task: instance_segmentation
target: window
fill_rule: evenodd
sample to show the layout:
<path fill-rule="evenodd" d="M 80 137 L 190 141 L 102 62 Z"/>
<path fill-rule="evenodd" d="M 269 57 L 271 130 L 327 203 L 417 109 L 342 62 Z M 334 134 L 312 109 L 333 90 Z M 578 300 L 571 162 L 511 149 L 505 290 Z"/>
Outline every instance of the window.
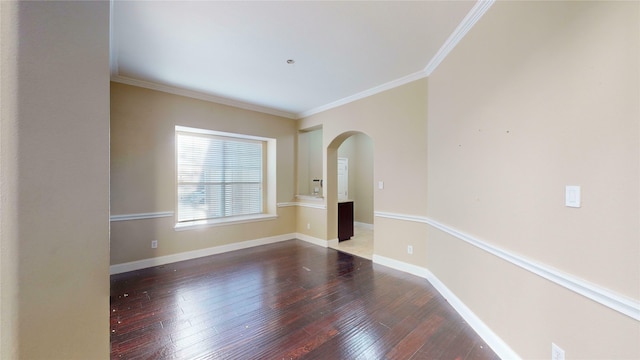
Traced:
<path fill-rule="evenodd" d="M 265 214 L 265 180 L 267 158 L 266 154 L 269 139 L 176 126 L 177 198 L 177 225 L 208 223 L 212 220 L 221 220 Z"/>

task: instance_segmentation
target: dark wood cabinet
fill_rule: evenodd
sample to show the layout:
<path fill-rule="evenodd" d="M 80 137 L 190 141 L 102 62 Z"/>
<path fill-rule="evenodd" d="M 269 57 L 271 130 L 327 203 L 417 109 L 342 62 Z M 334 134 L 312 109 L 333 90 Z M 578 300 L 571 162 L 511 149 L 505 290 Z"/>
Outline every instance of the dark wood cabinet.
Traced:
<path fill-rule="evenodd" d="M 353 201 L 346 201 L 338 203 L 338 240 L 341 241 L 350 239 L 354 234 L 354 210 Z"/>

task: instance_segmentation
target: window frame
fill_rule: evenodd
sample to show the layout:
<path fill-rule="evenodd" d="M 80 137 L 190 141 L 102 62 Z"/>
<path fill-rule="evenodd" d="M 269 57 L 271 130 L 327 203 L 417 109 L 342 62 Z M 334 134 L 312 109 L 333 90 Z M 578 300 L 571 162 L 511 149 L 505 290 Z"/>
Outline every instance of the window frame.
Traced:
<path fill-rule="evenodd" d="M 269 220 L 277 218 L 275 199 L 275 192 L 276 188 L 275 183 L 275 162 L 276 140 L 272 138 L 250 135 L 234 133 L 176 125 L 174 133 L 174 185 L 175 205 L 174 230 L 184 230 L 196 227 L 202 227 L 235 224 L 258 221 Z M 247 215 L 236 215 L 197 220 L 179 221 L 179 188 L 180 184 L 178 178 L 179 169 L 178 162 L 178 133 L 184 133 L 198 135 L 205 135 L 223 138 L 236 139 L 242 141 L 258 141 L 262 143 L 262 211 L 261 213 Z"/>

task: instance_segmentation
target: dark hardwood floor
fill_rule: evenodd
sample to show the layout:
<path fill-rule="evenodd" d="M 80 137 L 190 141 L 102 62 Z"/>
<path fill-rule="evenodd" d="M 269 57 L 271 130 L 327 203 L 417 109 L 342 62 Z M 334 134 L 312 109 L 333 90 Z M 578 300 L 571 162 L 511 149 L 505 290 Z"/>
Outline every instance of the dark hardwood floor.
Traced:
<path fill-rule="evenodd" d="M 375 264 L 366 259 L 309 244 L 299 239 L 111 276 L 111 359 L 329 359 L 499 359 L 496 355 L 437 292 L 426 280 Z"/>

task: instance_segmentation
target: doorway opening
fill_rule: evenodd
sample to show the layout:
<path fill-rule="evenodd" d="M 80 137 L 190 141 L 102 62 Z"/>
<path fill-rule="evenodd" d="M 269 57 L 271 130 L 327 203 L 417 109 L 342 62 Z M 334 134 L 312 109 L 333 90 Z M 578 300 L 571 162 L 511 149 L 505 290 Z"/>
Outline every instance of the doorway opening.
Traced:
<path fill-rule="evenodd" d="M 327 166 L 335 170 L 335 187 L 328 187 L 326 191 L 336 191 L 335 196 L 328 196 L 329 199 L 336 199 L 336 212 L 337 221 L 334 226 L 339 229 L 345 225 L 340 222 L 350 218 L 339 213 L 345 209 L 352 208 L 351 226 L 353 230 L 350 237 L 345 238 L 338 234 L 341 240 L 330 244 L 330 248 L 366 258 L 371 260 L 374 252 L 373 201 L 374 194 L 373 183 L 373 139 L 366 134 L 359 132 L 349 132 L 336 137 L 329 146 L 328 153 Z M 336 230 L 340 233 L 343 230 Z"/>

